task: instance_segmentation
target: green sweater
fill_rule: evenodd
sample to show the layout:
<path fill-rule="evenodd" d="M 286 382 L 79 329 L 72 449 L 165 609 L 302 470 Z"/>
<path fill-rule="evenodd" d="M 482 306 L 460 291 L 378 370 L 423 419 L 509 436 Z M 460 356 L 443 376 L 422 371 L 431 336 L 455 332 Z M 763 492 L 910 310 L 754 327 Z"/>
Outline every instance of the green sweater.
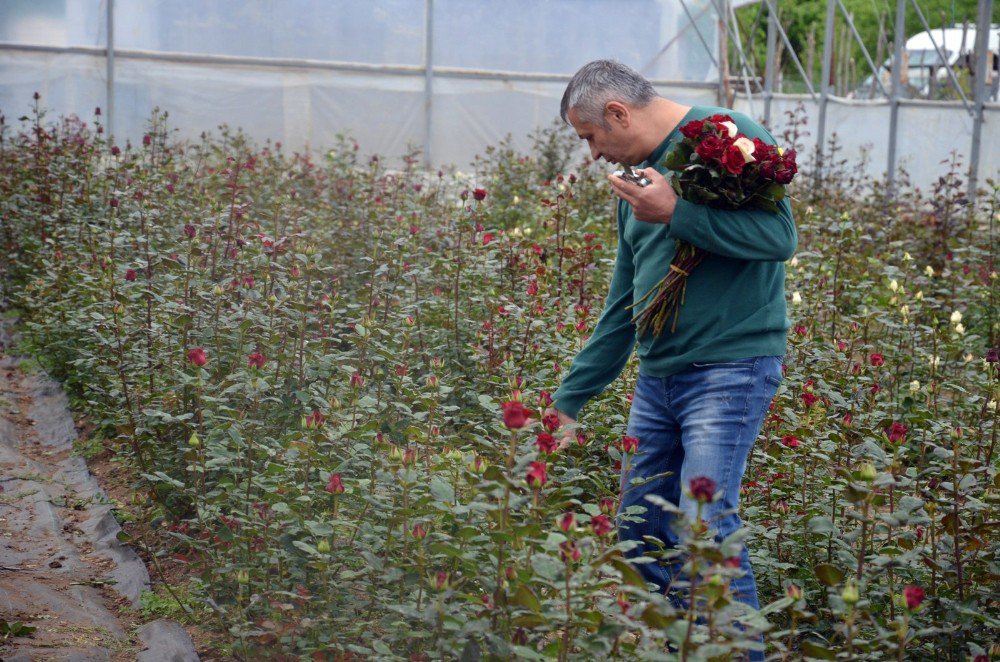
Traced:
<path fill-rule="evenodd" d="M 786 348 L 786 332 L 790 325 L 786 315 L 784 262 L 794 254 L 798 237 L 787 197 L 777 214 L 762 210 L 722 210 L 678 200 L 670 225 L 637 221 L 630 204 L 618 201 L 618 250 L 613 276 L 603 312 L 586 346 L 579 352 L 553 398 L 558 409 L 574 418 L 589 399 L 598 394 L 620 374 L 636 345 L 636 332 L 629 307 L 663 279 L 675 252 L 675 240 L 685 240 L 709 253 L 688 279 L 685 297 L 673 334 L 669 322 L 659 337 L 648 333 L 638 340 L 639 371 L 645 375 L 663 377 L 680 372 L 694 363 L 726 361 L 745 357 L 784 355 Z M 747 116 L 722 108 L 698 106 L 693 107 L 641 166 L 668 172 L 660 163 L 671 144 L 682 138 L 678 126 L 718 113 L 731 115 L 741 133 L 774 144 L 773 136 Z"/>

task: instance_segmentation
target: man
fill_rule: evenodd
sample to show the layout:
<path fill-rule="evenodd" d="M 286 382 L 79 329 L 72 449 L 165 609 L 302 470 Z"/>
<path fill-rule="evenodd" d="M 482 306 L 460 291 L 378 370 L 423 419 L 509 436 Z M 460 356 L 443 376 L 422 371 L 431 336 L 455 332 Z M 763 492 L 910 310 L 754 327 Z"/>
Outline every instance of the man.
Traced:
<path fill-rule="evenodd" d="M 738 511 L 740 486 L 747 459 L 781 379 L 788 324 L 784 294 L 784 263 L 795 251 L 797 236 L 788 201 L 781 201 L 778 214 L 759 210 L 721 210 L 680 200 L 664 177 L 661 162 L 670 145 L 681 138 L 678 128 L 687 122 L 720 113 L 731 115 L 741 133 L 774 143 L 769 133 L 746 116 L 719 108 L 682 105 L 657 95 L 648 81 L 621 63 L 603 60 L 588 63 L 573 76 L 562 98 L 561 115 L 589 145 L 593 158 L 639 167 L 650 183 L 644 187 L 612 175 L 608 178 L 617 197 L 618 253 L 606 305 L 593 333 L 554 395 L 553 410 L 569 428 L 582 407 L 620 374 L 638 340 L 639 372 L 626 434 L 639 438 L 638 451 L 623 460 L 621 515 L 631 506 L 647 507 L 643 523 L 622 521 L 620 537 L 640 542 L 633 555 L 657 551 L 642 539 L 651 535 L 671 547 L 679 542 L 667 513 L 644 498 L 653 493 L 673 502 L 693 519 L 698 505 L 687 490 L 693 477 L 711 477 L 720 494 L 702 509 L 702 517 L 721 540 L 741 527 Z M 631 307 L 667 274 L 677 240 L 685 240 L 710 253 L 690 275 L 675 329 L 637 337 Z M 744 575 L 731 583 L 736 599 L 759 608 L 755 581 L 745 547 L 739 558 Z M 646 563 L 639 566 L 646 578 L 665 592 L 676 578 L 677 564 Z M 666 476 L 639 485 L 632 481 L 668 472 Z"/>

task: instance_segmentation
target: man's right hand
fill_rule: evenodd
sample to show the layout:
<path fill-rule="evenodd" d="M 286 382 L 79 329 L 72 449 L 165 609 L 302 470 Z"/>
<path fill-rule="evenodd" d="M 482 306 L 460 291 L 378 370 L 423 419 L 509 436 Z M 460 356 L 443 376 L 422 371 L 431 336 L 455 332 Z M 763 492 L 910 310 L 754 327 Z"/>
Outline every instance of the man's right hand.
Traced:
<path fill-rule="evenodd" d="M 576 420 L 563 412 L 553 407 L 548 407 L 545 412 L 545 417 L 554 414 L 558 417 L 560 428 L 555 432 L 559 439 L 559 450 L 563 450 L 576 440 Z"/>

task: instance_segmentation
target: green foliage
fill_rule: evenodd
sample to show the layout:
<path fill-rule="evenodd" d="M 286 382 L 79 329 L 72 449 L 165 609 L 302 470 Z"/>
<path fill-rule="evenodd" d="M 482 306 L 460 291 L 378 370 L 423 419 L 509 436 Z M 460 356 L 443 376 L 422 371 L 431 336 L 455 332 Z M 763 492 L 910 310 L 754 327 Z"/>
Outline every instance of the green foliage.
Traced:
<path fill-rule="evenodd" d="M 931 194 L 886 199 L 884 183 L 806 176 L 793 192 L 801 236 L 799 255 L 788 265 L 792 326 L 787 375 L 748 468 L 743 514 L 765 609 L 744 613 L 728 591 L 733 540 L 717 543 L 689 522 L 680 548 L 663 554 L 688 564 L 695 598 L 685 610 L 648 591 L 599 517 L 615 519 L 618 471 L 635 366 L 585 410 L 579 444 L 548 454 L 534 444 L 538 426 L 508 431 L 500 418 L 501 404 L 519 397 L 536 417 L 596 322 L 614 259 L 613 204 L 601 174 L 584 161 L 552 176 L 561 146 L 523 156 L 506 146 L 487 152 L 474 179 L 360 161 L 346 140 L 321 157 L 256 146 L 229 130 L 187 145 L 173 142 L 156 116 L 147 143 L 114 152 L 95 128 L 71 119 L 48 125 L 39 109 L 15 133 L 0 130 L 0 258 L 6 294 L 21 311 L 25 345 L 63 381 L 109 448 L 136 467 L 148 518 L 168 536 L 163 552 L 189 563 L 196 578 L 184 599 L 212 614 L 233 640 L 233 655 L 448 658 L 662 658 L 668 646 L 691 659 L 728 658 L 763 639 L 770 652 L 790 657 L 964 657 L 995 644 L 998 474 L 997 364 L 983 360 L 1000 335 L 995 262 L 1000 189 L 991 183 L 977 210 L 965 204 L 958 164 Z M 927 591 L 922 606 L 909 608 L 900 596 L 909 584 Z M 149 613 L 170 608 L 162 597 L 146 596 Z M 545 483 L 529 485 L 527 474 L 542 462 Z M 566 139 L 542 134 L 537 145 L 562 146 Z"/>

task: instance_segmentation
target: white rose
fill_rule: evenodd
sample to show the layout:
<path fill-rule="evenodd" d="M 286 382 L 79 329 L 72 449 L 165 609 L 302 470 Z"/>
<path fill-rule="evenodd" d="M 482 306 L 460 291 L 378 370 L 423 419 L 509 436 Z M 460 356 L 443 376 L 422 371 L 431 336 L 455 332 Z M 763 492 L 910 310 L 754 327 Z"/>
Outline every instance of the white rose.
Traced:
<path fill-rule="evenodd" d="M 894 292 L 897 292 L 899 289 L 899 285 L 896 279 L 892 279 L 889 285 L 889 289 Z"/>
<path fill-rule="evenodd" d="M 964 327 L 961 323 L 957 323 L 955 327 L 955 333 L 958 335 L 964 335 L 965 331 Z"/>
<path fill-rule="evenodd" d="M 736 139 L 733 144 L 740 150 L 746 164 L 757 160 L 751 155 L 754 153 L 755 147 L 754 143 L 749 139 L 745 137 L 741 137 Z"/>
<path fill-rule="evenodd" d="M 726 121 L 719 123 L 724 127 L 725 127 L 728 133 L 728 138 L 735 138 L 738 132 L 736 125 L 732 122 Z"/>
<path fill-rule="evenodd" d="M 956 309 L 951 315 L 950 320 L 953 324 L 957 324 L 961 322 L 962 318 L 962 313 Z"/>
<path fill-rule="evenodd" d="M 915 394 L 920 391 L 921 386 L 919 381 L 914 380 L 909 383 L 909 389 L 912 394 Z"/>
<path fill-rule="evenodd" d="M 797 305 L 802 303 L 802 298 L 799 292 L 795 291 L 792 295 L 792 303 Z"/>

